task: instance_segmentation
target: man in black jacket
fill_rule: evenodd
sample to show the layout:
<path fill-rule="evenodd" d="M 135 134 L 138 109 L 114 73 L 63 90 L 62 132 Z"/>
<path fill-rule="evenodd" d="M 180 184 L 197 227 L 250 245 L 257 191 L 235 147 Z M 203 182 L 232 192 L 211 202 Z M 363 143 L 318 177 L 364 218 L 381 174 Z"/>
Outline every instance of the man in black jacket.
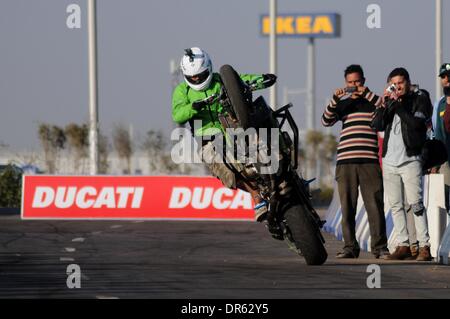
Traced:
<path fill-rule="evenodd" d="M 388 203 L 392 211 L 395 232 L 398 245 L 394 253 L 386 259 L 412 259 L 406 220 L 406 213 L 404 202 L 404 194 L 414 216 L 414 220 L 417 238 L 419 242 L 419 253 L 416 260 L 423 261 L 431 260 L 428 229 L 425 208 L 423 203 L 422 166 L 421 152 L 426 139 L 427 123 L 431 117 L 433 108 L 428 92 L 421 90 L 411 85 L 409 74 L 405 68 L 396 68 L 389 74 L 388 81 L 389 85 L 384 94 L 384 102 L 375 114 L 372 125 L 377 131 L 385 131 L 382 154 L 383 160 L 383 181 Z"/>

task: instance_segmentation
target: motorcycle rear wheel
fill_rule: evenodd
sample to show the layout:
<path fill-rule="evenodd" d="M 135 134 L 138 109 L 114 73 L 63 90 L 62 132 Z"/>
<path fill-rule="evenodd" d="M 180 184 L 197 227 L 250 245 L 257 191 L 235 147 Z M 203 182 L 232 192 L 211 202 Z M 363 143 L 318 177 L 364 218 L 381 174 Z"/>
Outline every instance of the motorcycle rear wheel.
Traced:
<path fill-rule="evenodd" d="M 288 229 L 289 229 L 291 236 L 297 247 L 301 252 L 305 260 L 308 265 L 322 265 L 327 259 L 328 255 L 321 238 L 320 230 L 318 226 L 309 215 L 307 209 L 304 205 L 298 204 L 289 207 L 284 215 Z"/>

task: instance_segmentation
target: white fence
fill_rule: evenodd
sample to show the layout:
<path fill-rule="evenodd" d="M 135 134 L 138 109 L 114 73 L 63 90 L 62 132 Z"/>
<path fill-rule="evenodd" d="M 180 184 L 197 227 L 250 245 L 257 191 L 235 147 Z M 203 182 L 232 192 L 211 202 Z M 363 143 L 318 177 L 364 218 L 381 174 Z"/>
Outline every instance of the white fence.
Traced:
<path fill-rule="evenodd" d="M 427 214 L 430 238 L 431 250 L 432 255 L 437 257 L 438 260 L 448 264 L 448 260 L 450 247 L 450 219 L 445 208 L 444 182 L 444 178 L 442 174 L 432 174 L 424 177 L 424 204 L 427 209 Z M 339 240 L 343 240 L 342 230 L 341 226 L 342 214 L 337 188 L 335 188 L 333 199 L 328 209 L 324 229 L 327 232 L 333 233 Z M 356 219 L 356 237 L 362 250 L 370 251 L 370 236 L 368 220 L 361 194 L 358 199 Z M 391 251 L 395 249 L 396 243 L 396 238 L 393 227 L 392 213 L 385 203 L 385 210 L 386 228 L 388 240 L 388 247 Z"/>

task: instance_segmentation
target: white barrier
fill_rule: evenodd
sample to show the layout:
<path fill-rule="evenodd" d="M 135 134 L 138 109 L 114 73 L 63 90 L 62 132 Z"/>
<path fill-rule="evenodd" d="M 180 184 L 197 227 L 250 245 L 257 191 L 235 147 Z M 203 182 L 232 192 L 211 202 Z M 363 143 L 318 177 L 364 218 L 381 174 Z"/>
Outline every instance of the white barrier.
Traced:
<path fill-rule="evenodd" d="M 432 174 L 427 176 L 424 180 L 425 185 L 424 190 L 424 204 L 427 209 L 428 228 L 430 236 L 431 252 L 433 256 L 438 256 L 438 249 L 447 225 L 447 212 L 445 208 L 445 191 L 444 176 L 441 174 Z"/>
<path fill-rule="evenodd" d="M 448 265 L 449 264 L 450 248 L 450 227 L 448 226 L 446 230 L 442 239 L 442 242 L 437 255 L 437 259 L 439 263 L 447 264 Z"/>
<path fill-rule="evenodd" d="M 342 212 L 337 188 L 335 188 L 332 201 L 327 211 L 326 218 L 326 222 L 324 225 L 324 229 L 326 232 L 333 233 L 338 240 L 343 240 L 343 236 L 341 224 L 342 218 Z M 360 192 L 358 199 L 357 207 L 355 233 L 361 249 L 366 251 L 370 251 L 370 233 L 367 216 L 362 197 Z M 395 237 L 393 233 L 393 225 L 391 211 L 385 209 L 386 229 L 387 230 L 388 244 L 389 249 L 395 249 Z"/>
<path fill-rule="evenodd" d="M 445 209 L 444 179 L 442 174 L 432 174 L 424 177 L 424 204 L 427 209 L 427 216 L 430 236 L 431 252 L 433 256 L 438 256 L 443 262 L 448 264 L 448 258 L 450 247 L 450 219 L 447 218 L 447 213 Z M 324 229 L 326 232 L 333 233 L 338 240 L 343 240 L 342 230 L 341 226 L 342 214 L 337 188 L 335 186 L 335 191 L 333 195 L 333 199 L 327 211 Z M 364 207 L 362 197 L 360 192 L 358 199 L 356 219 L 356 237 L 362 250 L 370 251 L 370 234 L 366 211 Z M 386 196 L 385 197 L 385 208 L 386 230 L 388 241 L 388 247 L 390 251 L 394 251 L 396 244 L 396 236 L 393 230 L 393 221 L 391 211 L 387 205 Z M 446 226 L 447 229 L 444 234 Z"/>

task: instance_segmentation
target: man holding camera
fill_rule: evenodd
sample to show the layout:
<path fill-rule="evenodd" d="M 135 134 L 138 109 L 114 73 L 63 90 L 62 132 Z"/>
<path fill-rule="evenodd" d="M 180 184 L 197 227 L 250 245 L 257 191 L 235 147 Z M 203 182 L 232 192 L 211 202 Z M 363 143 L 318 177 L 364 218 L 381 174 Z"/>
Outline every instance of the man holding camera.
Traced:
<path fill-rule="evenodd" d="M 346 68 L 344 75 L 345 79 L 345 88 L 336 89 L 332 99 L 326 108 L 322 116 L 322 125 L 331 126 L 341 120 L 343 124 L 337 152 L 336 178 L 342 210 L 342 229 L 345 242 L 343 251 L 337 254 L 337 258 L 358 258 L 360 249 L 355 233 L 357 201 L 360 187 L 368 217 L 371 239 L 371 251 L 375 258 L 385 258 L 389 253 L 387 246 L 386 227 L 384 215 L 383 192 L 382 176 L 378 158 L 378 141 L 377 134 L 370 126 L 373 115 L 377 105 L 381 104 L 381 98 L 376 95 L 364 86 L 365 80 L 362 68 L 358 65 L 351 65 Z"/>
<path fill-rule="evenodd" d="M 388 202 L 392 212 L 394 227 L 397 239 L 396 251 L 386 258 L 392 260 L 413 259 L 411 252 L 407 227 L 406 211 L 404 202 L 405 196 L 413 214 L 417 239 L 419 243 L 419 251 L 416 261 L 431 261 L 428 227 L 422 193 L 422 162 L 421 153 L 426 139 L 427 123 L 432 115 L 432 106 L 428 92 L 411 85 L 409 74 L 405 68 L 396 68 L 388 76 L 388 86 L 384 94 L 384 102 L 381 107 L 377 109 L 372 125 L 377 131 L 385 131 L 382 154 L 383 160 L 383 180 Z"/>
<path fill-rule="evenodd" d="M 444 95 L 436 102 L 434 110 L 433 119 L 435 138 L 442 141 L 445 145 L 447 150 L 447 154 L 449 157 L 447 161 L 439 167 L 436 167 L 431 170 L 431 173 L 440 173 L 444 175 L 445 189 L 445 196 L 446 210 L 449 211 L 450 207 L 449 203 L 450 181 L 450 168 L 449 164 L 450 160 L 450 136 L 447 134 L 450 134 L 450 78 L 450 63 L 444 63 L 439 70 L 439 78 L 440 76 Z"/>

